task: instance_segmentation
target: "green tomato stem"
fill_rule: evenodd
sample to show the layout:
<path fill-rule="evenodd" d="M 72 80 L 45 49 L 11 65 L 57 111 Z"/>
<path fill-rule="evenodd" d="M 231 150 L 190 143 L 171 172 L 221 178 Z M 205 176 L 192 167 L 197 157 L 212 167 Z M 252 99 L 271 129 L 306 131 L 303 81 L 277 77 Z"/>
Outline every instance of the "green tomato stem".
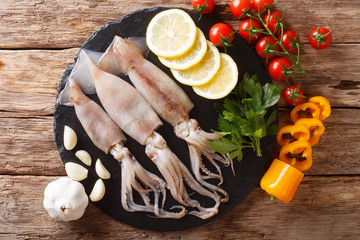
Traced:
<path fill-rule="evenodd" d="M 279 41 L 277 37 L 271 32 L 268 26 L 268 24 L 265 24 L 259 13 L 256 13 L 256 16 L 253 16 L 253 15 L 249 13 L 247 16 L 254 19 L 259 21 L 264 27 L 266 30 L 268 35 L 272 37 L 278 44 L 280 46 L 284 53 L 281 55 L 286 56 L 287 56 L 292 63 L 299 69 L 300 73 L 304 75 L 305 77 L 309 77 L 309 75 L 304 71 L 299 62 L 300 51 L 300 47 L 298 47 L 298 58 L 296 61 L 294 58 L 286 49 L 283 45 L 281 41 Z M 283 25 L 281 25 L 281 37 L 283 34 Z"/>

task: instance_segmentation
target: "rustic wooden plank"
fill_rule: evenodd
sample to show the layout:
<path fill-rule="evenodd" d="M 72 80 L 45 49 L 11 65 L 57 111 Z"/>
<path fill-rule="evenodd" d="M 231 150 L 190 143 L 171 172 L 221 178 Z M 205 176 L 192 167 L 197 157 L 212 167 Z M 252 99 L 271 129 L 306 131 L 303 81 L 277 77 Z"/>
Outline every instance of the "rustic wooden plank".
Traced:
<path fill-rule="evenodd" d="M 97 29 L 108 22 L 116 20 L 122 16 L 135 10 L 155 6 L 168 6 L 190 8 L 190 1 L 176 0 L 172 1 L 160 0 L 155 3 L 151 1 L 137 1 L 133 0 L 125 1 L 108 0 L 104 1 L 86 1 L 56 0 L 46 1 L 42 0 L 20 1 L 2 0 L 0 7 L 0 48 L 57 48 L 78 47 Z M 286 22 L 288 26 L 298 31 L 302 40 L 308 42 L 307 36 L 316 26 L 325 26 L 332 30 L 334 43 L 349 43 L 360 42 L 355 32 L 360 32 L 360 26 L 352 23 L 360 21 L 360 0 L 344 0 L 330 1 L 325 4 L 319 0 L 310 1 L 304 0 L 292 1 L 276 0 L 276 10 L 286 13 Z M 213 15 L 231 25 L 234 29 L 238 29 L 239 21 L 230 14 L 229 1 L 217 1 Z M 352 26 L 350 31 L 345 26 Z"/>
<path fill-rule="evenodd" d="M 358 78 L 358 68 L 360 71 L 360 63 L 357 59 L 360 54 L 360 45 L 354 44 L 347 44 L 345 45 L 337 45 L 323 51 L 316 51 L 308 45 L 303 47 L 303 53 L 301 56 L 301 64 L 305 71 L 309 74 L 309 78 L 304 77 L 301 75 L 295 75 L 295 80 L 290 80 L 290 83 L 297 85 L 300 84 L 304 92 L 308 97 L 320 95 L 327 97 L 333 106 L 346 107 L 360 107 L 360 82 Z M 286 87 L 286 82 L 281 82 L 273 80 L 274 82 L 280 85 L 284 90 Z M 279 106 L 287 106 L 283 98 L 279 102 Z"/>
<path fill-rule="evenodd" d="M 0 154 L 0 166 L 1 164 L 0 174 L 19 174 L 42 175 L 64 175 L 65 171 L 56 147 L 53 130 L 53 117 L 40 117 L 38 118 L 0 118 L 0 143 L 1 147 Z"/>
<path fill-rule="evenodd" d="M 7 116 L 41 116 L 53 114 L 57 87 L 66 66 L 72 63 L 78 48 L 63 50 L 21 50 L 17 51 L 9 50 L 0 50 L 0 60 L 3 66 L 0 69 L 0 111 L 5 112 Z M 360 74 L 360 63 L 357 58 L 360 54 L 360 45 L 350 44 L 342 45 L 322 51 L 316 51 L 307 46 L 304 47 L 304 53 L 302 56 L 302 66 L 309 74 L 311 78 L 305 78 L 301 76 L 297 76 L 295 81 L 291 81 L 295 84 L 301 83 L 305 93 L 308 96 L 322 95 L 328 98 L 333 106 L 340 107 L 360 107 L 360 81 L 357 79 Z M 287 84 L 283 82 L 274 81 L 282 86 L 283 90 Z M 286 106 L 285 100 L 281 99 L 279 103 L 280 106 Z"/>
<path fill-rule="evenodd" d="M 292 29 L 299 32 L 299 36 L 302 43 L 308 43 L 308 37 L 311 31 L 319 26 L 328 28 L 332 31 L 333 43 L 358 43 L 359 40 L 355 33 L 360 31 L 356 28 L 360 26 L 355 26 L 354 21 L 360 21 L 360 0 L 339 0 L 331 1 L 313 0 L 312 1 L 304 0 L 289 1 L 285 0 L 275 0 L 275 10 L 285 14 L 285 24 L 288 29 Z M 221 3 L 217 4 L 216 9 L 214 12 L 215 17 L 230 24 L 234 29 L 238 29 L 240 22 L 239 20 L 234 20 L 229 9 L 229 1 L 224 1 Z M 345 26 L 351 26 L 355 31 L 346 32 Z"/>
<path fill-rule="evenodd" d="M 56 175 L 63 174 L 64 170 L 60 160 L 54 140 L 53 127 L 53 117 L 25 118 L 9 118 L 1 117 L 2 113 L 0 113 L 0 167 L 0 174 L 19 174 L 42 175 Z M 357 140 L 360 135 L 360 109 L 333 109 L 332 116 L 324 121 L 326 130 L 319 143 L 313 147 L 313 154 L 314 162 L 312 168 L 305 173 L 312 175 L 353 174 L 360 174 L 360 162 L 358 161 L 360 153 L 360 142 Z M 290 123 L 289 114 L 289 109 L 282 108 L 279 112 L 279 125 L 283 126 Z M 274 157 L 278 156 L 279 146 L 274 152 Z"/>
<path fill-rule="evenodd" d="M 54 0 L 50 1 L 36 0 L 28 1 L 24 0 L 18 1 L 4 0 L 0 11 L 0 48 L 62 48 L 80 46 L 96 29 L 109 22 L 114 21 L 126 14 L 139 9 L 154 6 L 154 1 L 122 1 L 108 0 L 99 2 L 97 1 L 79 1 L 75 2 L 70 0 L 60 1 Z M 158 1 L 158 6 L 172 6 L 185 7 L 189 5 L 183 1 L 178 0 L 174 2 L 165 0 Z"/>
<path fill-rule="evenodd" d="M 2 63 L 0 70 L 0 111 L 3 111 L 9 115 L 18 117 L 23 116 L 32 116 L 36 115 L 40 116 L 53 114 L 58 84 L 67 65 L 72 64 L 78 49 L 70 49 L 59 51 L 38 50 L 16 51 L 0 51 L 0 60 Z"/>
<path fill-rule="evenodd" d="M 44 187 L 58 177 L 12 176 L 0 176 L 0 186 L 2 190 L 0 194 L 0 239 L 93 239 L 97 238 L 108 239 L 204 239 L 328 239 L 357 239 L 358 222 L 360 221 L 360 205 L 358 200 L 360 196 L 360 178 L 355 176 L 351 177 L 305 177 L 291 203 L 285 204 L 277 200 L 271 201 L 266 193 L 257 187 L 244 202 L 227 215 L 208 224 L 196 228 L 183 231 L 165 232 L 158 232 L 138 229 L 116 221 L 99 210 L 93 205 L 89 205 L 84 216 L 79 220 L 71 222 L 57 222 L 52 220 L 42 206 Z"/>

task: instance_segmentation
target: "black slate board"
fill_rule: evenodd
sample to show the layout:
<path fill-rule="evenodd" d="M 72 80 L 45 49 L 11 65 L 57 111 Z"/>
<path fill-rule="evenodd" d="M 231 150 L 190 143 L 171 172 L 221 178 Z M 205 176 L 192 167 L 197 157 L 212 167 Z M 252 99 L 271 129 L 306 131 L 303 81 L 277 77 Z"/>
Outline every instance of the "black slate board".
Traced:
<path fill-rule="evenodd" d="M 100 157 L 105 167 L 111 172 L 111 179 L 104 181 L 106 188 L 106 193 L 103 199 L 93 204 L 117 220 L 136 227 L 153 230 L 181 230 L 201 225 L 214 220 L 229 212 L 244 200 L 256 185 L 270 164 L 272 151 L 275 144 L 275 136 L 269 136 L 261 140 L 263 157 L 259 158 L 250 150 L 244 150 L 244 160 L 240 163 L 235 160 L 235 177 L 229 167 L 222 167 L 224 178 L 223 188 L 229 193 L 230 197 L 228 202 L 220 206 L 218 214 L 206 221 L 193 216 L 186 216 L 180 220 L 156 218 L 150 214 L 139 212 L 131 213 L 124 210 L 121 205 L 120 195 L 121 187 L 121 169 L 119 163 L 110 155 L 106 155 L 94 146 L 79 122 L 72 107 L 61 106 L 56 104 L 55 108 L 54 129 L 56 142 L 63 163 L 70 161 L 79 163 L 89 170 L 88 178 L 82 181 L 88 195 L 98 177 L 95 172 L 94 167 L 96 159 Z M 102 27 L 93 34 L 89 38 L 82 46 L 82 48 L 98 51 L 105 51 L 115 35 L 123 37 L 144 37 L 147 25 L 154 15 L 168 8 L 156 7 L 136 11 L 124 16 L 116 22 L 112 22 Z M 228 54 L 232 56 L 238 66 L 240 80 L 244 73 L 257 74 L 262 84 L 272 82 L 261 60 L 254 51 L 237 33 L 233 43 L 236 47 L 228 49 Z M 182 85 L 181 86 L 196 105 L 190 114 L 191 118 L 197 119 L 203 129 L 209 131 L 217 129 L 217 114 L 213 108 L 214 101 L 205 99 L 196 95 L 190 87 Z M 186 143 L 176 137 L 171 126 L 165 123 L 157 130 L 166 139 L 168 144 L 173 151 L 184 163 L 190 170 L 190 165 Z M 126 145 L 146 169 L 161 176 L 153 163 L 146 157 L 143 147 L 129 137 Z M 63 145 L 63 129 L 66 124 L 75 130 L 78 136 L 78 144 L 72 151 L 66 151 Z M 188 12 L 196 24 L 204 33 L 207 38 L 210 27 L 219 21 L 209 16 L 204 16 L 198 22 L 198 13 Z M 92 165 L 88 168 L 75 157 L 75 152 L 81 149 L 88 151 L 92 157 Z M 62 90 L 73 67 L 73 63 L 65 70 L 58 88 L 58 93 Z M 160 63 L 155 55 L 150 52 L 148 59 L 154 63 L 170 76 L 172 76 L 170 71 Z M 205 206 L 211 206 L 212 201 L 195 194 L 190 196 L 197 199 Z M 176 204 L 168 191 L 166 209 Z M 99 103 L 96 95 L 89 96 Z M 126 81 L 130 80 L 125 76 Z M 189 193 L 194 192 L 189 189 Z"/>

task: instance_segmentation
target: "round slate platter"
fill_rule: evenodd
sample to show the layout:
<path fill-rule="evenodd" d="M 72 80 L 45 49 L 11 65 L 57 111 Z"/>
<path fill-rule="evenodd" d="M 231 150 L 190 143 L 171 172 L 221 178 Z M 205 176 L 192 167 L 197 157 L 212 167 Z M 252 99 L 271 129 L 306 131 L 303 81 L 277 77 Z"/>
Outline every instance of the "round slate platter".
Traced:
<path fill-rule="evenodd" d="M 218 214 L 209 219 L 203 220 L 190 215 L 178 220 L 157 218 L 148 213 L 138 212 L 128 212 L 123 209 L 121 203 L 121 166 L 111 155 L 107 155 L 95 147 L 83 129 L 76 116 L 73 108 L 56 104 L 55 109 L 54 126 L 55 138 L 60 155 L 63 162 L 77 162 L 89 170 L 88 177 L 81 182 L 84 186 L 88 195 L 90 194 L 95 182 L 99 178 L 94 170 L 95 162 L 99 158 L 111 174 L 111 178 L 104 181 L 106 188 L 105 196 L 98 202 L 93 203 L 100 209 L 117 220 L 136 227 L 153 230 L 181 230 L 201 225 L 214 220 L 229 212 L 242 202 L 257 184 L 268 167 L 275 142 L 275 136 L 268 136 L 261 140 L 262 158 L 257 157 L 252 150 L 245 150 L 243 162 L 234 161 L 235 177 L 233 174 L 231 168 L 222 166 L 224 178 L 224 183 L 221 187 L 229 193 L 230 197 L 228 202 L 220 205 Z M 144 37 L 147 25 L 154 15 L 168 8 L 156 7 L 136 11 L 124 16 L 116 22 L 108 23 L 93 34 L 89 38 L 82 46 L 82 48 L 104 52 L 117 34 L 122 37 Z M 237 33 L 233 41 L 234 47 L 229 49 L 228 52 L 238 65 L 240 80 L 244 73 L 257 74 L 262 84 L 272 82 L 261 60 L 254 51 Z M 190 114 L 191 118 L 197 119 L 203 129 L 209 131 L 217 129 L 217 114 L 213 107 L 214 101 L 205 99 L 196 95 L 190 87 L 182 85 L 181 86 L 196 105 Z M 171 126 L 165 123 L 157 130 L 166 140 L 169 146 L 184 164 L 190 169 L 189 157 L 186 143 L 176 137 Z M 145 155 L 144 148 L 129 137 L 125 145 L 146 169 L 161 176 L 155 165 Z M 72 151 L 65 150 L 63 143 L 63 132 L 65 124 L 74 129 L 78 136 L 78 143 Z M 204 16 L 198 21 L 199 15 L 186 10 L 191 16 L 196 24 L 207 37 L 210 27 L 219 21 L 209 16 Z M 75 152 L 81 149 L 85 150 L 92 156 L 92 163 L 90 167 L 86 166 L 75 156 Z M 189 196 L 200 201 L 203 206 L 211 207 L 214 201 L 200 196 L 188 188 Z M 150 53 L 147 58 L 172 77 L 170 70 L 162 65 L 154 54 Z M 73 64 L 66 68 L 58 88 L 58 93 L 62 90 L 73 67 Z M 165 210 L 176 204 L 168 190 Z M 89 95 L 92 99 L 99 103 L 97 95 Z M 135 195 L 135 199 L 139 201 L 139 196 Z M 130 82 L 128 78 L 124 77 L 126 81 Z"/>

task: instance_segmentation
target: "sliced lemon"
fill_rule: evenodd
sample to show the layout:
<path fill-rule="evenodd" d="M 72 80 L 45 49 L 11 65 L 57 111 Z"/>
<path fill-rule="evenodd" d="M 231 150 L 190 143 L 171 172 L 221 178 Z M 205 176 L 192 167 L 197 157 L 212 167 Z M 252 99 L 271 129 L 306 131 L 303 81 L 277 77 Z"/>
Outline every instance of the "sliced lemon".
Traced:
<path fill-rule="evenodd" d="M 198 28 L 197 27 L 197 32 L 194 44 L 185 54 L 175 58 L 165 58 L 159 57 L 160 62 L 164 65 L 170 68 L 180 70 L 188 69 L 196 64 L 201 61 L 201 60 L 204 56 L 207 50 L 207 44 L 206 39 L 202 31 Z"/>
<path fill-rule="evenodd" d="M 196 86 L 204 84 L 211 80 L 219 69 L 220 67 L 220 54 L 217 48 L 209 41 L 207 41 L 207 50 L 205 55 L 199 63 L 187 69 L 183 70 L 179 70 L 171 69 L 173 76 L 180 82 L 184 84 L 192 86 Z"/>
<path fill-rule="evenodd" d="M 154 16 L 150 22 L 147 28 L 146 37 L 146 41 L 148 46 L 153 53 L 159 56 L 167 58 L 172 57 L 177 57 L 182 55 L 192 47 L 195 41 L 196 33 L 196 26 L 192 19 L 185 11 L 178 9 L 169 9 L 161 12 Z"/>
<path fill-rule="evenodd" d="M 233 90 L 236 85 L 238 81 L 238 69 L 236 64 L 232 58 L 228 55 L 220 52 L 221 60 L 221 65 L 219 70 L 213 78 L 207 83 L 200 86 L 194 86 L 193 89 L 197 94 L 203 97 L 210 99 L 217 99 L 222 98 L 226 96 Z"/>

